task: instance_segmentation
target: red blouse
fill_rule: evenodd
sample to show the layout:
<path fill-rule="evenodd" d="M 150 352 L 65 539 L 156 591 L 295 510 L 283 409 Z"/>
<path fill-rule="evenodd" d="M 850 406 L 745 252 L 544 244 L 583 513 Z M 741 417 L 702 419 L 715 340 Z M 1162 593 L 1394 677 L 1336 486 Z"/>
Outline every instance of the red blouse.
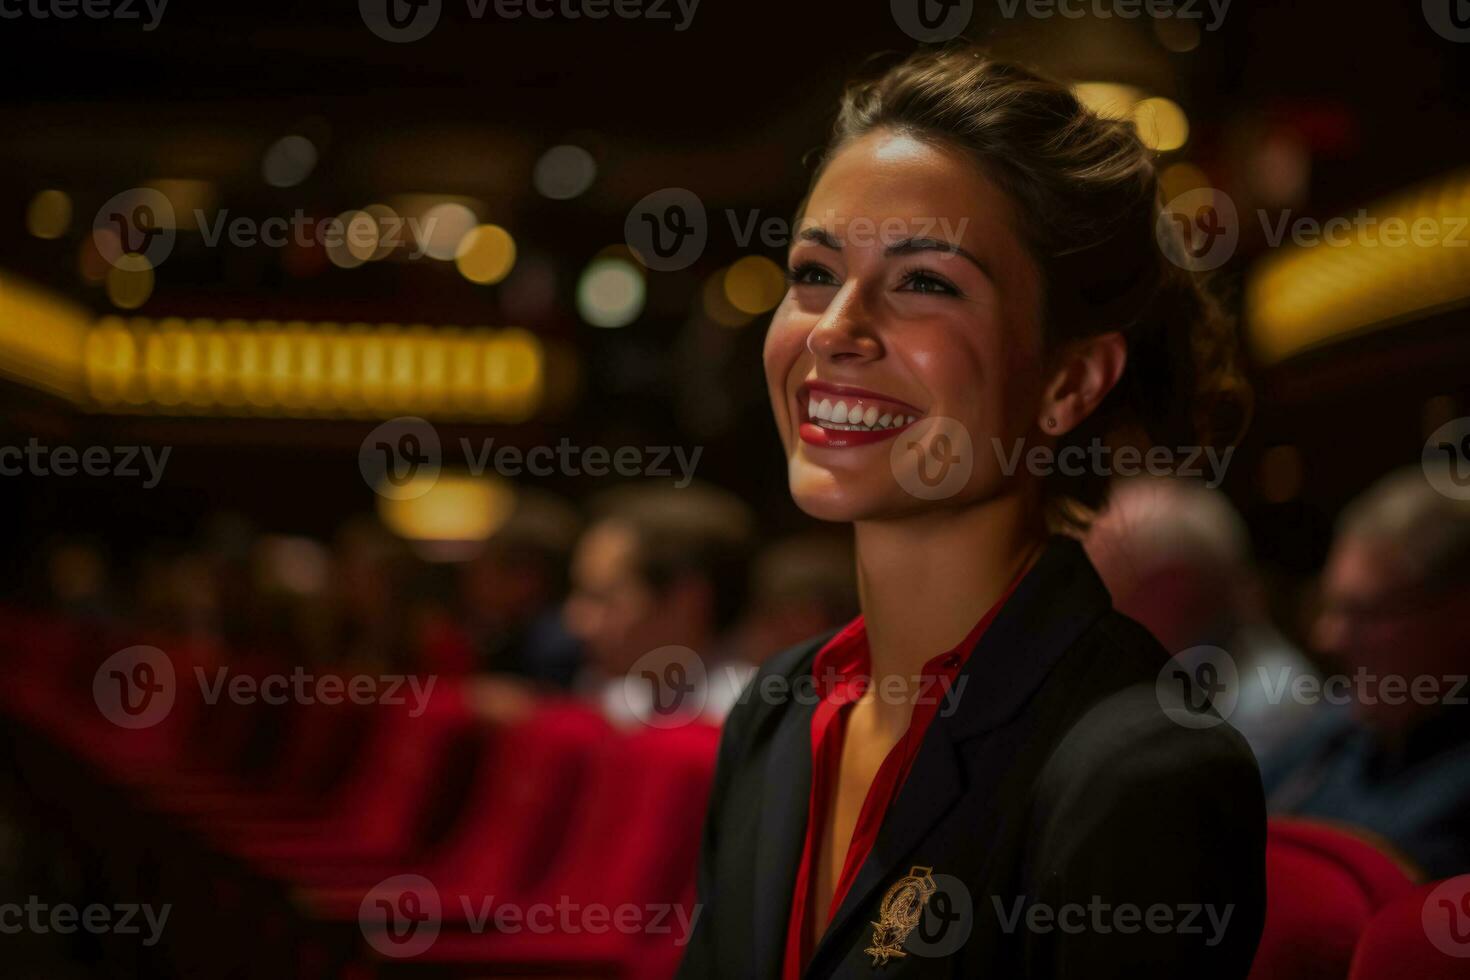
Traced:
<path fill-rule="evenodd" d="M 823 699 L 815 708 L 811 722 L 812 775 L 805 840 L 795 882 L 782 973 L 783 980 L 799 980 L 814 950 L 812 925 L 816 859 L 821 852 L 823 827 L 839 767 L 848 711 L 871 683 L 871 660 L 863 617 L 859 615 L 817 653 L 811 670 Z M 893 803 L 917 755 L 925 733 L 972 650 L 1020 580 L 1020 576 L 958 645 L 924 663 L 909 727 L 882 762 L 864 798 L 828 911 L 829 924 L 875 843 L 884 816 Z"/>

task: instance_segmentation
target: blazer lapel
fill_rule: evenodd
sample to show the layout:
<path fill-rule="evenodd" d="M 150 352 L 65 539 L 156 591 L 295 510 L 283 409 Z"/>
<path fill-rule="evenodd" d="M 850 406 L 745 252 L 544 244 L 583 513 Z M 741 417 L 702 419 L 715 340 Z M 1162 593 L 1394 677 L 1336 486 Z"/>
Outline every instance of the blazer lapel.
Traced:
<path fill-rule="evenodd" d="M 965 783 L 955 746 L 945 734 L 937 731 L 939 718 L 926 734 L 908 775 L 883 822 L 872 850 L 813 953 L 809 970 L 815 968 L 832 947 L 838 947 L 838 955 L 845 955 L 850 948 L 850 938 L 844 942 L 846 926 L 854 917 L 865 923 L 876 913 L 875 894 L 881 885 L 890 884 L 909 869 L 902 863 L 961 798 Z"/>
<path fill-rule="evenodd" d="M 796 699 L 781 720 L 773 738 L 765 768 L 758 838 L 755 842 L 755 894 L 760 896 L 755 909 L 755 976 L 780 977 L 795 880 L 805 838 L 812 775 L 810 729 L 814 705 L 807 699 Z"/>
<path fill-rule="evenodd" d="M 848 926 L 855 920 L 864 925 L 876 912 L 880 885 L 889 885 L 910 871 L 905 862 L 969 789 L 959 745 L 1008 721 L 1021 711 L 1055 664 L 1091 624 L 1111 607 L 1111 598 L 1077 541 L 1055 536 L 970 653 L 961 675 L 966 685 L 956 691 L 952 709 L 946 702 L 931 724 L 912 767 L 880 829 L 875 845 L 813 954 L 808 973 L 817 977 L 824 956 L 848 954 L 853 941 Z M 789 910 L 790 884 L 788 875 L 783 912 Z M 799 860 L 799 841 L 793 862 Z"/>

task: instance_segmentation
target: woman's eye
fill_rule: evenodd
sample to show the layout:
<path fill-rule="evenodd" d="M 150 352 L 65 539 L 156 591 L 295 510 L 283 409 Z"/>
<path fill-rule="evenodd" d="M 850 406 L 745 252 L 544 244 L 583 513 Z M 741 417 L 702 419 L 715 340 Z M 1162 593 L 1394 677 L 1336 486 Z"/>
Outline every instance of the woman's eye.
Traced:
<path fill-rule="evenodd" d="M 900 288 L 907 291 L 945 295 L 959 295 L 959 291 L 951 284 L 945 280 L 926 272 L 917 270 L 906 273 L 901 281 Z"/>
<path fill-rule="evenodd" d="M 834 285 L 836 280 L 832 273 L 824 267 L 814 263 L 804 263 L 787 270 L 787 278 L 790 283 L 797 285 Z"/>

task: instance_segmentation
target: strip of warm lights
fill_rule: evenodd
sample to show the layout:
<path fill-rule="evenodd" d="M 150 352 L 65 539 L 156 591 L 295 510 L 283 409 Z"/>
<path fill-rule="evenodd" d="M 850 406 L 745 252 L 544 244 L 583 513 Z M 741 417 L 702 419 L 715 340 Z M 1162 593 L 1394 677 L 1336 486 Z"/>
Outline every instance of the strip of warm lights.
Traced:
<path fill-rule="evenodd" d="M 1290 246 L 1260 262 L 1246 286 L 1245 305 L 1250 340 L 1257 357 L 1268 364 L 1349 336 L 1382 328 L 1470 303 L 1470 170 L 1445 177 L 1366 208 L 1361 214 L 1339 220 L 1335 231 L 1323 222 L 1324 235 L 1313 244 Z"/>
<path fill-rule="evenodd" d="M 106 413 L 307 418 L 371 418 L 410 414 L 435 419 L 523 421 L 540 409 L 545 387 L 545 352 L 539 339 L 527 330 L 475 328 L 198 319 L 100 318 L 8 277 L 0 281 L 0 371 L 22 383 L 61 395 L 87 409 Z"/>

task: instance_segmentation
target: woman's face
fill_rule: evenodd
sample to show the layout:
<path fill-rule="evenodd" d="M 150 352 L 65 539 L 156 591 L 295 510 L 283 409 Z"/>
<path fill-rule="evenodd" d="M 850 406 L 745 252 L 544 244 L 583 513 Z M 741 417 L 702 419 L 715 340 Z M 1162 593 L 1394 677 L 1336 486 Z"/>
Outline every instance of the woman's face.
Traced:
<path fill-rule="evenodd" d="M 993 496 L 1012 479 L 1025 479 L 1023 459 L 1014 456 L 1016 442 L 1034 433 L 1042 383 L 1038 273 L 1018 235 L 1010 200 L 963 153 L 881 129 L 849 143 L 832 158 L 811 193 L 791 248 L 788 268 L 794 281 L 775 314 L 766 340 L 764 362 L 775 418 L 785 448 L 791 493 L 802 510 L 822 520 L 851 521 L 899 516 L 934 507 L 970 504 Z"/>

